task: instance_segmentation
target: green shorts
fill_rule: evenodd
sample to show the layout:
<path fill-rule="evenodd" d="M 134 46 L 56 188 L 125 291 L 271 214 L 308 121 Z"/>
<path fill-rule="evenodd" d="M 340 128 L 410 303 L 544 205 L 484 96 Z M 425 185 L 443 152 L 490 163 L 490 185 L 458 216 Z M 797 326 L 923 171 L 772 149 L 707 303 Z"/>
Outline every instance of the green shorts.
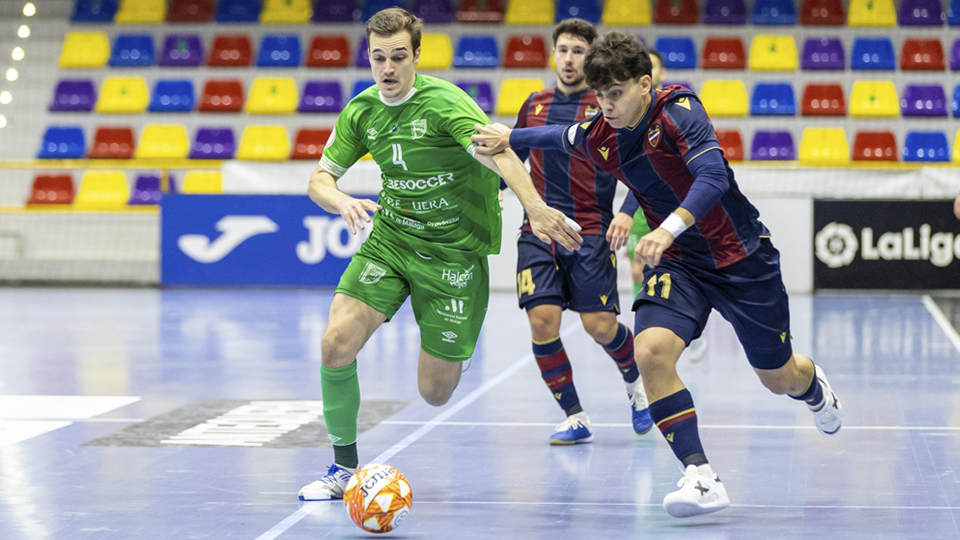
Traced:
<path fill-rule="evenodd" d="M 644 216 L 642 209 L 638 209 L 634 215 L 633 224 L 626 245 L 627 255 L 632 261 L 634 256 L 634 251 L 641 237 L 651 232 L 651 230 Z"/>
<path fill-rule="evenodd" d="M 336 291 L 360 300 L 385 315 L 388 322 L 409 295 L 416 320 L 420 329 L 422 350 L 446 361 L 464 361 L 472 356 L 487 309 L 489 298 L 489 270 L 486 256 L 464 256 L 456 252 L 421 254 L 406 246 L 381 238 L 374 232 L 354 255 L 342 277 Z"/>

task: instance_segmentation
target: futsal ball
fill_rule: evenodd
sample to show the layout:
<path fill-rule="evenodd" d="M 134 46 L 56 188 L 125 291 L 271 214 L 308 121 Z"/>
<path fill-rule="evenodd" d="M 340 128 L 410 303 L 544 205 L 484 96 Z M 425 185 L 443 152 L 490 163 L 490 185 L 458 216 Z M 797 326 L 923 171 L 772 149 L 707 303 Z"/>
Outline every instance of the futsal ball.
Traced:
<path fill-rule="evenodd" d="M 390 531 L 398 527 L 405 521 L 412 504 L 412 491 L 408 481 L 400 471 L 388 465 L 380 464 L 372 464 L 359 469 L 348 482 L 344 496 L 344 504 L 352 520 L 360 527 L 369 532 L 381 533 Z"/>

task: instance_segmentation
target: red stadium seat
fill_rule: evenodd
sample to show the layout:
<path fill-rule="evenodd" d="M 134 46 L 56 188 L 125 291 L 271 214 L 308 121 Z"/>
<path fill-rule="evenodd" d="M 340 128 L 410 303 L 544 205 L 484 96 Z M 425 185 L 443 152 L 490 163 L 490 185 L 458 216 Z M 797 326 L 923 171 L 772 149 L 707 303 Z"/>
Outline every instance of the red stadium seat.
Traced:
<path fill-rule="evenodd" d="M 547 47 L 542 35 L 526 34 L 524 35 L 512 36 L 508 39 L 503 67 L 506 68 L 543 68 L 547 67 Z"/>
<path fill-rule="evenodd" d="M 846 17 L 844 11 L 842 0 L 804 0 L 802 4 L 800 16 L 800 24 L 805 25 L 842 26 L 846 24 Z"/>
<path fill-rule="evenodd" d="M 219 35 L 215 37 L 208 61 L 208 66 L 221 67 L 248 67 L 251 63 L 252 56 L 250 39 L 247 35 Z"/>
<path fill-rule="evenodd" d="M 75 194 L 72 177 L 68 175 L 38 175 L 35 179 L 32 188 L 30 197 L 27 203 L 28 205 L 51 204 L 60 204 L 67 205 L 72 204 Z"/>
<path fill-rule="evenodd" d="M 291 159 L 298 160 L 320 160 L 324 147 L 330 136 L 332 129 L 308 129 L 304 128 L 297 133 L 293 147 Z"/>
<path fill-rule="evenodd" d="M 903 70 L 932 70 L 941 71 L 945 70 L 944 51 L 941 43 L 939 39 L 905 39 L 901 54 L 901 63 L 900 68 Z"/>
<path fill-rule="evenodd" d="M 892 132 L 887 131 L 885 132 L 857 132 L 855 137 L 852 161 L 890 161 L 894 162 L 898 161 L 898 154 L 895 137 Z"/>
<path fill-rule="evenodd" d="M 313 38 L 307 55 L 306 64 L 307 67 L 348 67 L 350 60 L 350 45 L 347 36 L 343 35 L 318 35 Z"/>
<path fill-rule="evenodd" d="M 842 87 L 838 84 L 808 84 L 804 90 L 802 98 L 802 114 L 805 116 L 846 116 L 846 108 L 845 99 Z"/>
<path fill-rule="evenodd" d="M 243 89 L 240 80 L 210 80 L 205 84 L 198 110 L 202 112 L 241 112 L 243 108 Z"/>
<path fill-rule="evenodd" d="M 708 37 L 704 46 L 702 57 L 701 66 L 704 69 L 726 69 L 743 70 L 746 66 L 746 56 L 744 46 L 742 40 L 738 37 L 727 38 L 713 37 Z"/>
<path fill-rule="evenodd" d="M 502 24 L 504 20 L 504 3 L 500 0 L 462 0 L 457 16 L 458 23 L 479 23 Z"/>
<path fill-rule="evenodd" d="M 722 150 L 727 161 L 744 161 L 744 150 L 741 136 L 739 130 L 716 130 L 716 135 Z"/>
<path fill-rule="evenodd" d="M 654 11 L 654 24 L 686 24 L 690 25 L 697 24 L 698 20 L 699 9 L 696 0 L 659 0 Z"/>
<path fill-rule="evenodd" d="M 133 159 L 135 147 L 134 135 L 132 129 L 128 127 L 121 128 L 98 128 L 96 132 L 88 153 L 88 157 L 92 159 Z"/>
<path fill-rule="evenodd" d="M 210 21 L 214 13 L 213 0 L 171 0 L 169 4 L 166 20 L 167 22 L 182 23 L 205 23 Z"/>

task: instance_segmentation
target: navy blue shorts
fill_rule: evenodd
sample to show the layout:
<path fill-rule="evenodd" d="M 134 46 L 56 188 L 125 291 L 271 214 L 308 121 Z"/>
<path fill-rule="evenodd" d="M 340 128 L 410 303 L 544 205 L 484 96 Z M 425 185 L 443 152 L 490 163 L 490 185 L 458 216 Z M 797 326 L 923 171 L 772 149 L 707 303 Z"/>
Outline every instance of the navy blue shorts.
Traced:
<path fill-rule="evenodd" d="M 539 305 L 555 305 L 581 313 L 612 311 L 619 313 L 619 298 L 617 288 L 616 256 L 609 248 L 609 244 L 603 235 L 584 235 L 581 250 L 570 252 L 556 243 L 548 244 L 541 241 L 531 232 L 522 232 L 518 241 L 517 286 L 519 306 L 528 310 Z"/>
<path fill-rule="evenodd" d="M 756 252 L 745 259 L 722 269 L 705 269 L 693 267 L 674 259 L 661 259 L 660 265 L 655 268 L 646 267 L 644 271 L 644 286 L 633 305 L 635 312 L 635 335 L 650 327 L 666 328 L 672 331 L 688 344 L 702 333 L 712 307 L 732 324 L 752 366 L 758 369 L 776 369 L 782 367 L 792 355 L 790 338 L 788 297 L 780 274 L 779 253 L 768 238 L 763 238 Z"/>

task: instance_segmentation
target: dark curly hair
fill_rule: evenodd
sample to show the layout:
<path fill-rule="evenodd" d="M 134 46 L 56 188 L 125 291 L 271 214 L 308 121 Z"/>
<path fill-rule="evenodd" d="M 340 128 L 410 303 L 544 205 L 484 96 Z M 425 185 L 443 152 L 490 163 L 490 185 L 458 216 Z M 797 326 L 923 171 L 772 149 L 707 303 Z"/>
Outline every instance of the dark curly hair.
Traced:
<path fill-rule="evenodd" d="M 583 19 L 577 18 L 569 18 L 560 22 L 554 30 L 552 37 L 555 46 L 558 38 L 563 34 L 568 34 L 579 37 L 589 44 L 593 43 L 598 35 L 597 31 L 594 25 Z"/>
<path fill-rule="evenodd" d="M 648 52 L 640 41 L 636 37 L 618 32 L 610 32 L 592 43 L 585 59 L 584 69 L 587 85 L 596 90 L 603 90 L 617 83 L 639 78 L 645 75 L 651 76 L 652 66 Z"/>

